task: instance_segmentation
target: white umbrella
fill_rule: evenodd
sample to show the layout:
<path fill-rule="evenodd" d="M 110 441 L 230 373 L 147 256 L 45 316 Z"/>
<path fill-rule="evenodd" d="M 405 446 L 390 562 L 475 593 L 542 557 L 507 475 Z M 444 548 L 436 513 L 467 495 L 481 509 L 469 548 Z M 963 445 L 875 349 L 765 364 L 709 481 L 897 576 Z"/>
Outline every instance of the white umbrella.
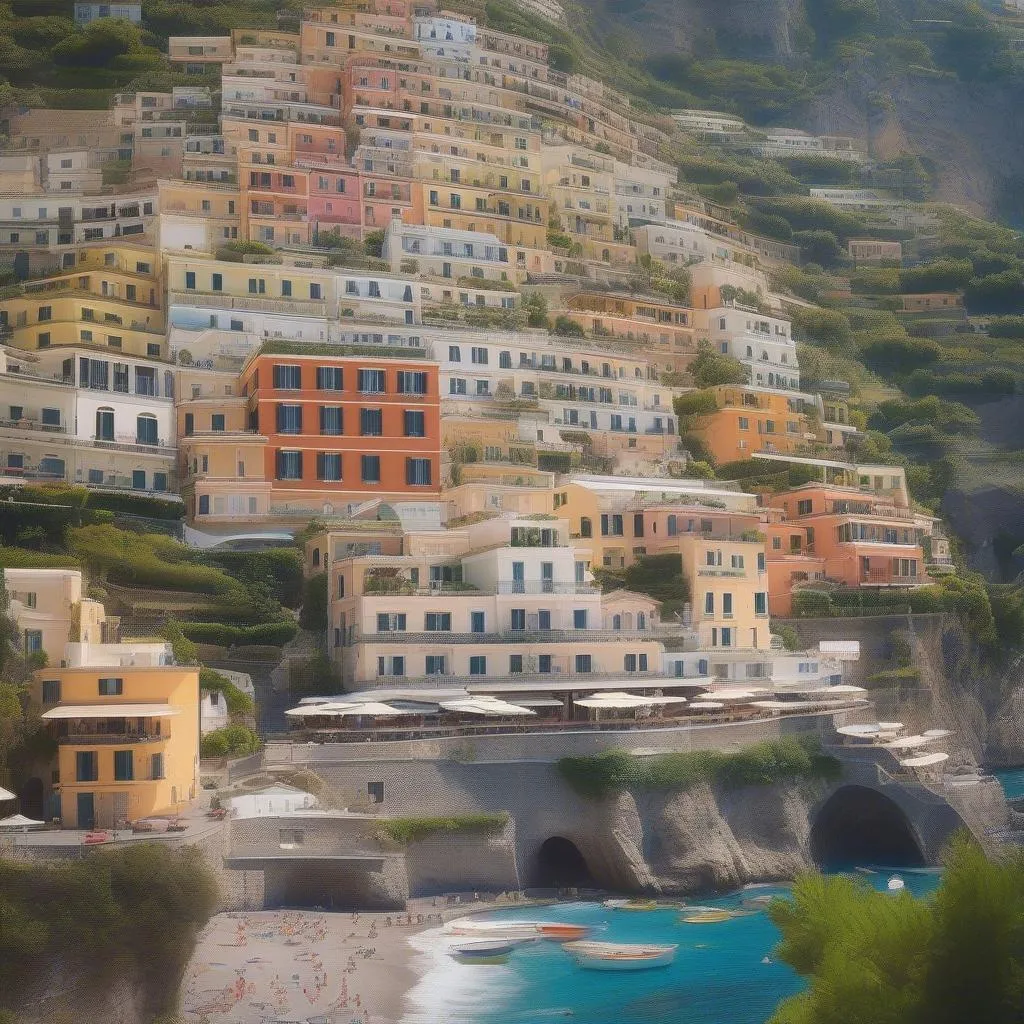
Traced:
<path fill-rule="evenodd" d="M 658 698 L 649 698 L 617 691 L 610 692 L 597 694 L 589 697 L 577 699 L 574 703 L 580 706 L 596 709 L 629 709 L 653 705 Z"/>
<path fill-rule="evenodd" d="M 757 697 L 766 695 L 766 691 L 759 691 L 755 692 L 736 688 L 726 689 L 714 689 L 708 694 L 716 701 L 727 700 L 734 700 L 741 701 L 753 699 Z"/>
<path fill-rule="evenodd" d="M 724 708 L 725 704 L 715 701 L 693 701 L 690 705 L 690 709 L 709 710 L 718 710 Z"/>
<path fill-rule="evenodd" d="M 347 704 L 336 712 L 341 716 L 357 716 L 384 717 L 415 714 L 421 713 L 414 710 L 399 708 L 380 702 L 369 701 L 364 703 L 352 704 Z"/>
<path fill-rule="evenodd" d="M 351 704 L 326 702 L 321 704 L 302 706 L 285 711 L 285 715 L 295 717 L 336 716 L 355 706 Z"/>
<path fill-rule="evenodd" d="M 931 729 L 923 731 L 922 735 L 931 738 L 943 738 L 951 734 L 951 731 L 947 729 Z"/>
<path fill-rule="evenodd" d="M 907 767 L 925 767 L 935 765 L 946 761 L 949 757 L 948 753 L 935 752 L 914 757 L 900 761 L 900 764 Z"/>
<path fill-rule="evenodd" d="M 681 704 L 687 703 L 687 698 L 677 695 L 666 695 L 664 696 L 652 697 L 647 699 L 651 704 L 658 705 Z"/>
<path fill-rule="evenodd" d="M 915 735 L 900 738 L 884 744 L 887 749 L 911 749 L 929 744 L 937 741 L 940 737 L 933 737 L 925 735 Z"/>
<path fill-rule="evenodd" d="M 489 696 L 483 695 L 466 700 L 442 701 L 440 707 L 447 711 L 496 717 L 509 716 L 527 716 L 537 714 L 533 710 Z"/>
<path fill-rule="evenodd" d="M 0 802 L 16 799 L 16 795 L 7 790 L 0 786 Z"/>
<path fill-rule="evenodd" d="M 876 736 L 880 732 L 880 728 L 878 724 L 854 724 L 837 727 L 836 732 L 840 735 L 863 738 Z"/>
<path fill-rule="evenodd" d="M 895 722 L 879 722 L 878 725 L 879 729 L 883 732 L 897 732 L 901 730 L 905 727 L 903 723 Z"/>
<path fill-rule="evenodd" d="M 43 826 L 45 822 L 29 818 L 21 814 L 15 814 L 0 820 L 0 828 L 23 828 Z"/>

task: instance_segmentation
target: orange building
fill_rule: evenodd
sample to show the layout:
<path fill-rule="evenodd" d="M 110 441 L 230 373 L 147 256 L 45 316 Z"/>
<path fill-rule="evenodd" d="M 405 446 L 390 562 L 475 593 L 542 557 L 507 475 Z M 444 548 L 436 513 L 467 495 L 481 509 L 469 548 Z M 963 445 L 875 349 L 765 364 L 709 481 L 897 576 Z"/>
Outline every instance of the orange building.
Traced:
<path fill-rule="evenodd" d="M 921 541 L 922 531 L 932 527 L 932 518 L 919 516 L 909 507 L 900 469 L 895 472 L 880 491 L 873 487 L 810 483 L 767 498 L 767 563 L 770 600 L 774 614 L 785 615 L 791 612 L 794 587 L 808 581 L 829 581 L 843 587 L 911 587 L 929 584 Z"/>
<path fill-rule="evenodd" d="M 246 400 L 249 429 L 268 439 L 264 451 L 264 479 L 271 481 L 272 497 L 321 506 L 326 501 L 347 496 L 361 501 L 376 495 L 392 498 L 431 497 L 440 494 L 440 408 L 437 364 L 421 359 L 307 354 L 302 345 L 271 344 L 250 359 L 240 374 L 240 393 Z"/>
<path fill-rule="evenodd" d="M 716 408 L 712 411 L 689 414 L 689 423 L 683 420 L 682 431 L 699 437 L 719 464 L 748 459 L 756 452 L 794 454 L 816 440 L 820 413 L 811 396 L 764 389 L 750 386 L 722 385 L 701 393 L 701 397 L 709 406 L 712 395 Z M 688 396 L 684 396 L 681 404 L 685 410 Z"/>

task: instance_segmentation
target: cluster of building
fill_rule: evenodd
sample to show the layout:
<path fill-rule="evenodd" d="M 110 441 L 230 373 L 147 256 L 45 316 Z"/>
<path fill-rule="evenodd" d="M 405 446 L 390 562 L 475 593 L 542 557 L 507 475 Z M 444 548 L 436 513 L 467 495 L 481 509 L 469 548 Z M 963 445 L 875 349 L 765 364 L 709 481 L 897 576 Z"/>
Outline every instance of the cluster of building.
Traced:
<path fill-rule="evenodd" d="M 856 433 L 841 385 L 802 382 L 785 299 L 771 293 L 766 268 L 797 256 L 792 246 L 748 234 L 676 193 L 676 169 L 658 157 L 668 134 L 603 83 L 550 67 L 547 46 L 408 0 L 309 7 L 295 32 L 239 30 L 226 37 L 171 38 L 168 59 L 192 85 L 117 96 L 112 110 L 12 113 L 0 162 L 0 252 L 18 281 L 0 294 L 0 483 L 55 482 L 182 501 L 186 522 L 213 543 L 297 530 L 315 517 L 327 525 L 307 546 L 307 571 L 328 574 L 328 648 L 349 691 L 514 695 L 572 717 L 572 699 L 627 686 L 647 691 L 757 681 L 759 691 L 813 692 L 841 680 L 849 648 L 786 653 L 772 637 L 769 614 L 787 614 L 801 585 L 913 587 L 950 566 L 948 547 L 933 518 L 913 510 L 902 469 L 855 464 L 845 450 Z M 198 723 L 196 673 L 170 665 L 164 645 L 147 653 L 70 635 L 40 682 L 61 723 L 63 818 L 89 820 L 88 801 L 69 809 L 71 779 L 94 755 L 77 745 L 93 718 L 105 744 L 130 735 L 165 808 L 194 790 L 194 773 L 163 785 L 171 763 L 158 749 Z M 748 383 L 714 387 L 685 427 L 719 463 L 754 459 L 812 468 L 819 482 L 757 494 L 726 482 L 689 479 L 675 400 L 695 390 L 690 366 L 706 350 L 739 361 Z M 667 616 L 649 595 L 601 588 L 599 577 L 653 555 L 677 554 L 689 599 Z M 782 131 L 759 140 L 763 149 L 861 159 L 854 145 Z M 99 710 L 123 695 L 103 658 L 139 657 L 140 684 L 123 685 L 132 717 L 104 718 Z M 76 17 L 135 16 L 138 5 L 76 4 Z M 728 119 L 689 111 L 685 131 L 732 132 Z M 142 789 L 93 789 L 118 813 Z M 193 694 L 169 727 L 165 711 L 186 688 Z M 865 241 L 862 260 L 893 255 Z"/>

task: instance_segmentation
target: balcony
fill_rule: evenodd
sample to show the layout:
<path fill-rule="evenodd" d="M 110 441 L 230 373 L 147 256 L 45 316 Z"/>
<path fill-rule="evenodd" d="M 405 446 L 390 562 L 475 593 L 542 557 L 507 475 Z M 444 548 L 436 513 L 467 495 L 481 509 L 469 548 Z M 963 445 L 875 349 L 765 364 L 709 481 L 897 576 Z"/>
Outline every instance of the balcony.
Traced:
<path fill-rule="evenodd" d="M 79 746 L 110 745 L 125 746 L 138 744 L 157 743 L 164 742 L 171 737 L 167 734 L 135 733 L 70 733 L 56 737 L 58 745 Z M 117 780 L 121 781 L 133 781 L 131 780 Z"/>
<path fill-rule="evenodd" d="M 257 295 L 234 296 L 220 292 L 170 291 L 170 304 L 206 307 L 229 310 L 269 312 L 296 314 L 324 318 L 327 314 L 327 305 L 326 301 L 276 298 Z"/>
<path fill-rule="evenodd" d="M 7 429 L 37 431 L 53 434 L 67 434 L 67 424 L 45 424 L 38 420 L 24 417 L 18 420 L 0 419 L 0 429 Z"/>
<path fill-rule="evenodd" d="M 489 632 L 411 631 L 356 632 L 352 638 L 351 643 L 408 643 L 458 645 L 467 644 L 521 643 L 527 644 L 605 642 L 616 642 L 623 639 L 654 641 L 665 634 L 659 630 L 657 636 L 653 630 L 582 629 L 552 629 L 548 630 L 532 629 L 516 630 L 512 629 Z M 678 632 L 684 631 L 680 625 Z"/>
<path fill-rule="evenodd" d="M 600 588 L 593 583 L 577 582 L 566 583 L 543 580 L 522 581 L 518 580 L 504 580 L 496 582 L 496 594 L 558 594 L 577 595 L 600 594 Z"/>
<path fill-rule="evenodd" d="M 115 434 L 111 437 L 93 437 L 88 440 L 93 446 L 101 448 L 150 454 L 171 454 L 177 450 L 177 446 L 165 439 L 158 439 L 154 442 L 140 441 L 136 435 L 128 434 Z"/>

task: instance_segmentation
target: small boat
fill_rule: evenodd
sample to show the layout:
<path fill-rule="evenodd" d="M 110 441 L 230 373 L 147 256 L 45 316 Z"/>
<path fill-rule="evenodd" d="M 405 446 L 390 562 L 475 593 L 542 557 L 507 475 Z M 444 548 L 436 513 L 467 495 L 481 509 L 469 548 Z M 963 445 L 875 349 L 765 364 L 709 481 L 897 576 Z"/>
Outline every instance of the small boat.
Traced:
<path fill-rule="evenodd" d="M 695 924 L 718 923 L 733 919 L 736 914 L 727 910 L 719 909 L 710 909 L 708 910 L 702 910 L 695 913 L 685 913 L 679 916 L 680 923 Z"/>
<path fill-rule="evenodd" d="M 767 895 L 760 895 L 751 897 L 744 897 L 741 901 L 741 906 L 746 909 L 753 910 L 763 910 L 773 901 L 774 897 Z"/>
<path fill-rule="evenodd" d="M 653 911 L 658 909 L 658 903 L 652 899 L 609 899 L 604 901 L 602 905 L 606 908 L 615 910 L 626 911 Z"/>
<path fill-rule="evenodd" d="M 888 879 L 887 888 L 888 892 L 897 893 L 903 891 L 905 888 L 905 884 L 902 878 L 897 875 L 894 875 Z"/>
<path fill-rule="evenodd" d="M 597 970 L 614 971 L 626 971 L 648 969 L 669 966 L 674 960 L 678 945 L 617 944 L 613 943 L 581 941 L 566 943 L 564 947 L 580 967 Z"/>
<path fill-rule="evenodd" d="M 588 926 L 558 922 L 530 921 L 509 921 L 491 920 L 481 921 L 466 919 L 452 922 L 446 930 L 448 934 L 470 936 L 496 938 L 547 938 L 559 941 L 577 940 L 586 936 L 590 930 Z"/>
<path fill-rule="evenodd" d="M 523 942 L 532 940 L 520 939 L 502 939 L 496 938 L 471 940 L 454 944 L 449 951 L 450 956 L 461 962 L 471 964 L 498 964 L 505 963 L 514 948 Z"/>

